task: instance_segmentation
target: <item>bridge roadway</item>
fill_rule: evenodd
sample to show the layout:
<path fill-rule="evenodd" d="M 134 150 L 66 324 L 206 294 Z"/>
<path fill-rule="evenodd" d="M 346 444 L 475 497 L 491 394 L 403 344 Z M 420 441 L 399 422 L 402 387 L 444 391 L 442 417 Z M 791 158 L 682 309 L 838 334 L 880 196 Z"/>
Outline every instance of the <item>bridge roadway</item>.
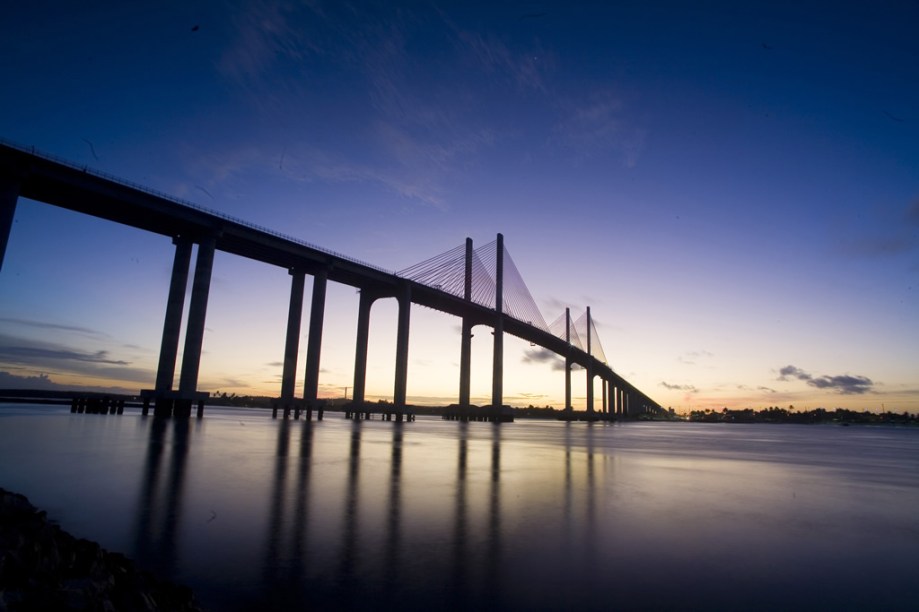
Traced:
<path fill-rule="evenodd" d="M 548 332 L 495 310 L 435 288 L 399 276 L 394 273 L 253 225 L 94 171 L 0 142 L 0 270 L 5 252 L 17 198 L 22 197 L 170 237 L 179 245 L 183 241 L 204 245 L 210 241 L 214 249 L 306 274 L 324 276 L 329 280 L 358 288 L 368 298 L 367 309 L 374 299 L 391 297 L 403 300 L 407 295 L 410 302 L 459 317 L 471 325 L 502 326 L 505 331 L 529 343 L 543 347 L 583 367 L 609 385 L 612 413 L 622 415 L 660 412 L 661 407 L 602 362 L 583 350 Z M 188 397 L 201 398 L 196 389 L 198 364 L 194 363 L 191 384 L 179 389 Z M 174 357 L 169 381 L 158 386 L 157 396 L 170 395 L 175 366 Z M 404 382 L 396 380 L 395 404 L 404 403 Z M 362 401 L 363 381 L 356 372 L 354 387 L 362 392 L 354 401 Z M 201 334 L 207 297 L 205 289 L 201 314 Z M 407 318 L 406 311 L 406 355 L 397 355 L 397 361 L 407 361 Z M 196 360 L 200 360 L 200 342 L 198 338 Z M 200 248 L 196 271 L 202 266 Z M 193 303 L 189 317 L 195 316 Z M 313 367 L 318 377 L 318 361 Z M 318 337 L 315 349 L 318 360 Z M 209 266 L 205 282 L 209 283 Z M 318 399 L 305 397 L 305 402 Z"/>

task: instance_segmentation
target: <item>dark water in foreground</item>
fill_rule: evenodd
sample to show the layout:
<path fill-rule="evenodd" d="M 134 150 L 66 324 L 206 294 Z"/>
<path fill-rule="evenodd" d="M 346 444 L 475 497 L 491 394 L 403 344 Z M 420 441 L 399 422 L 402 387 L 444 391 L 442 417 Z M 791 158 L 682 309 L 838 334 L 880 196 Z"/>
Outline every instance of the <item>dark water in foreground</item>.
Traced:
<path fill-rule="evenodd" d="M 202 421 L 160 422 L 131 413 L 123 416 L 71 415 L 66 408 L 0 406 L 0 486 L 22 493 L 74 535 L 88 537 L 196 590 L 202 603 L 214 610 L 310 608 L 700 609 L 917 609 L 919 590 L 919 430 L 860 427 L 659 423 L 615 425 L 524 421 L 500 426 L 423 420 L 413 423 L 349 422 L 332 413 L 324 422 L 273 421 L 264 412 L 210 408 Z"/>

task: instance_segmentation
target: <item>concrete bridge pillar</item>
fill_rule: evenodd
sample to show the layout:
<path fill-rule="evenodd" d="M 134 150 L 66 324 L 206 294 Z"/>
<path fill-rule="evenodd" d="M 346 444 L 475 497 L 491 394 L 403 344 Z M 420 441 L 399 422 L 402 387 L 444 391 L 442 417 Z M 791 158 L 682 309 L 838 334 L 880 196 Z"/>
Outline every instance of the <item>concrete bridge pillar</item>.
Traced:
<path fill-rule="evenodd" d="M 495 419 L 499 419 L 503 404 L 503 273 L 503 255 L 504 249 L 503 236 L 500 232 L 497 236 L 496 281 L 496 315 L 494 333 L 493 368 L 492 408 L 495 412 Z"/>
<path fill-rule="evenodd" d="M 1 271 L 10 234 L 12 229 L 13 220 L 20 189 L 19 181 L 7 176 L 0 176 L 0 269 Z"/>
<path fill-rule="evenodd" d="M 357 331 L 352 402 L 358 409 L 365 401 L 365 389 L 369 334 L 370 313 L 371 307 L 376 298 L 365 289 L 361 289 L 358 314 Z"/>
<path fill-rule="evenodd" d="M 196 393 L 205 325 L 209 287 L 211 278 L 216 241 L 215 237 L 211 236 L 206 238 L 199 243 L 194 276 L 185 341 L 179 387 L 180 394 Z"/>
<path fill-rule="evenodd" d="M 174 381 L 179 341 L 186 289 L 191 257 L 192 243 L 189 239 L 182 237 L 176 237 L 173 241 L 176 247 L 166 308 L 155 386 L 155 391 L 159 393 L 171 391 Z"/>
<path fill-rule="evenodd" d="M 601 378 L 602 404 L 602 412 L 604 415 L 608 414 L 608 407 L 607 390 L 608 382 L 605 378 Z"/>
<path fill-rule="evenodd" d="M 572 410 L 571 395 L 572 395 L 571 376 L 571 371 L 573 364 L 569 356 L 566 356 L 565 361 L 565 410 Z"/>
<path fill-rule="evenodd" d="M 594 386 L 593 359 L 591 349 L 591 326 L 590 307 L 588 306 L 586 310 L 586 336 L 587 352 L 590 357 L 587 362 L 586 371 L 586 409 L 588 417 L 594 413 Z"/>
<path fill-rule="evenodd" d="M 285 418 L 289 415 L 290 407 L 293 402 L 295 386 L 296 366 L 299 347 L 299 341 L 305 280 L 305 274 L 302 270 L 292 269 L 288 271 L 292 277 L 283 365 L 281 393 L 280 398 Z"/>
<path fill-rule="evenodd" d="M 410 314 L 411 302 L 411 286 L 406 282 L 402 293 L 398 298 L 398 319 L 394 390 L 394 406 L 397 416 L 397 420 L 400 420 L 405 410 L 406 404 L 409 345 Z"/>
<path fill-rule="evenodd" d="M 318 399 L 321 347 L 324 317 L 324 312 L 327 282 L 327 270 L 323 269 L 314 275 L 313 280 L 308 343 L 306 359 L 306 368 L 304 388 L 304 399 L 308 406 L 312 406 Z M 366 341 L 365 343 L 364 361 L 366 366 Z"/>
<path fill-rule="evenodd" d="M 465 407 L 470 406 L 471 368 L 471 356 L 472 324 L 468 317 L 462 318 L 461 342 L 459 405 Z M 464 300 L 471 303 L 473 242 L 471 238 L 466 238 L 465 250 L 464 289 Z"/>
<path fill-rule="evenodd" d="M 571 343 L 570 336 L 571 327 L 570 314 L 570 309 L 566 307 L 565 312 L 566 321 L 565 336 L 565 340 L 568 345 L 567 353 L 565 357 L 565 410 L 572 410 L 571 397 L 571 374 L 572 362 L 570 356 Z"/>

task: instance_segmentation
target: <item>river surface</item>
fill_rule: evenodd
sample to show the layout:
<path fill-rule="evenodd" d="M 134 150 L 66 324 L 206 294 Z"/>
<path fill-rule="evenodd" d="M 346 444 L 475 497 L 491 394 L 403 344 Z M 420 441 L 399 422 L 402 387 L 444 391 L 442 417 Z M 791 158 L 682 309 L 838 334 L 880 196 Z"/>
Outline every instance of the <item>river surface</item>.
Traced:
<path fill-rule="evenodd" d="M 72 415 L 66 407 L 0 405 L 0 486 L 24 494 L 66 530 L 136 559 L 140 565 L 193 588 L 204 605 L 213 610 L 288 609 L 483 609 L 916 610 L 919 593 L 919 428 L 666 423 L 599 424 L 521 421 L 512 424 L 460 423 L 423 418 L 413 423 L 351 422 L 332 412 L 321 422 L 272 420 L 266 411 L 208 408 L 203 420 L 158 420 L 129 409 L 124 416 Z"/>

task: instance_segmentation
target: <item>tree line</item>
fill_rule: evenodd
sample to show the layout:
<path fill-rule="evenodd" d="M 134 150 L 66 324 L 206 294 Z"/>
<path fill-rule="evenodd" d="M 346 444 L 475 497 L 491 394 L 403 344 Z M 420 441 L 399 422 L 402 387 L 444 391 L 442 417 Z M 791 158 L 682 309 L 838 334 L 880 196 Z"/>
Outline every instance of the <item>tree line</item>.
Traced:
<path fill-rule="evenodd" d="M 786 408 L 774 406 L 757 411 L 750 408 L 733 410 L 725 407 L 720 411 L 708 409 L 691 411 L 688 420 L 698 422 L 755 423 L 795 423 L 814 424 L 827 423 L 850 424 L 876 424 L 919 425 L 919 415 L 906 412 L 898 413 L 887 411 L 880 412 L 858 411 L 841 408 L 830 410 L 819 408 L 797 412 L 793 405 Z"/>

